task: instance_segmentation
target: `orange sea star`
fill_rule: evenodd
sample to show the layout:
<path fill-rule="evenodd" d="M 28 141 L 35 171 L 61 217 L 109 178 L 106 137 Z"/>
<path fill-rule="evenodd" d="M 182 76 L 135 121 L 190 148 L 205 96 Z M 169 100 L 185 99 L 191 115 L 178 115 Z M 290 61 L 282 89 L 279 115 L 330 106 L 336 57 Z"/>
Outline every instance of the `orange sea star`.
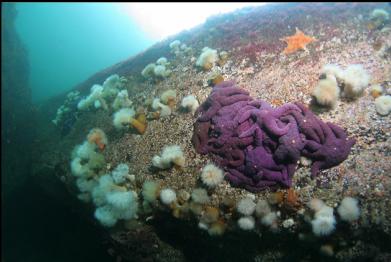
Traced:
<path fill-rule="evenodd" d="M 299 49 L 303 49 L 306 50 L 306 45 L 316 40 L 315 38 L 305 35 L 304 33 L 297 28 L 296 27 L 296 32 L 294 35 L 285 37 L 279 40 L 284 41 L 289 45 L 284 49 L 283 53 L 285 54 L 289 54 L 295 52 Z"/>

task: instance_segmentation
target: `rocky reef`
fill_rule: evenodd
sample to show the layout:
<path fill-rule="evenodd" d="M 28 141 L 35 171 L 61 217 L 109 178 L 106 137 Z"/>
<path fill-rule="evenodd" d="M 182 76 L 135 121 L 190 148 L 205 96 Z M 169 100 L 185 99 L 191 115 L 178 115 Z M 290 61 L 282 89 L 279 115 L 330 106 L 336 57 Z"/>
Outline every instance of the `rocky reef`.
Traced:
<path fill-rule="evenodd" d="M 356 4 L 352 3 L 300 4 L 294 3 L 242 9 L 234 13 L 212 17 L 204 24 L 158 43 L 139 55 L 100 72 L 75 88 L 82 97 L 91 97 L 91 107 L 77 113 L 77 118 L 67 134 L 61 135 L 61 128 L 50 122 L 66 99 L 65 94 L 42 105 L 38 126 L 42 127 L 33 150 L 35 175 L 60 181 L 89 208 L 91 218 L 98 222 L 107 221 L 118 206 L 124 211 L 132 204 L 132 218 L 117 213 L 109 228 L 101 226 L 108 234 L 112 248 L 110 254 L 124 261 L 298 261 L 309 260 L 351 261 L 360 260 L 389 261 L 391 250 L 386 244 L 391 240 L 391 164 L 391 122 L 389 116 L 377 114 L 374 98 L 369 91 L 371 85 L 381 85 L 376 90 L 386 96 L 390 95 L 391 58 L 390 53 L 391 25 L 389 20 L 372 21 L 375 8 L 391 12 L 388 4 Z M 342 95 L 355 87 L 353 80 L 324 73 L 322 68 L 330 63 L 346 67 L 355 63 L 372 77 L 361 82 L 357 97 L 352 98 Z M 103 97 L 106 79 L 111 79 L 113 74 L 119 74 L 131 102 L 119 111 L 111 104 L 115 97 Z M 313 104 L 312 91 L 326 74 L 331 80 L 336 96 L 331 109 Z M 108 138 L 102 149 L 84 142 L 88 133 L 98 127 Z M 119 182 L 112 182 L 119 165 L 128 167 Z M 93 209 L 101 208 L 108 212 L 94 217 Z M 141 133 L 134 127 L 135 119 L 144 125 Z M 141 74 L 147 66 L 153 74 Z M 99 164 L 90 160 L 99 154 Z M 219 167 L 204 170 L 213 163 Z M 192 97 L 185 103 L 181 103 L 184 97 Z M 79 147 L 83 143 L 89 155 Z M 205 66 L 197 63 L 202 56 Z M 288 43 L 291 39 L 299 40 L 296 44 Z M 112 121 L 122 124 L 118 129 Z M 180 105 L 191 103 L 188 109 Z M 71 164 L 75 156 L 81 158 Z M 220 179 L 222 171 L 226 180 Z M 163 71 L 171 74 L 156 74 Z"/>

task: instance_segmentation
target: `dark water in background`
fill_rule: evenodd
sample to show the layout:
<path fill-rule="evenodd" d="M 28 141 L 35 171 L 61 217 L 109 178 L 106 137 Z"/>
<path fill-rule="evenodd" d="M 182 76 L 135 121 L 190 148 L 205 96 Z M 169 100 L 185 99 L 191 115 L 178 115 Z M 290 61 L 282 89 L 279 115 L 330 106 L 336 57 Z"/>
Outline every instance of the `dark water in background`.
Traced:
<path fill-rule="evenodd" d="M 43 262 L 47 261 L 56 262 L 81 261 L 79 262 L 96 261 L 114 261 L 116 260 L 107 253 L 107 249 L 102 241 L 103 237 L 99 234 L 97 229 L 88 221 L 84 218 L 81 218 L 78 213 L 74 212 L 70 206 L 48 195 L 32 179 L 27 181 L 24 185 L 11 195 L 13 200 L 2 204 L 2 261 L 9 262 L 20 262 L 24 261 L 33 262 Z"/>
<path fill-rule="evenodd" d="M 31 63 L 28 58 L 29 51 L 15 30 L 15 20 L 18 14 L 15 4 L 2 4 L 2 57 L 1 116 L 2 126 L 1 130 L 2 140 L 1 169 L 2 239 L 2 261 L 10 262 L 55 261 L 114 261 L 113 257 L 109 256 L 106 245 L 98 227 L 89 221 L 89 217 L 81 217 L 73 211 L 79 201 L 71 203 L 72 199 L 64 187 L 56 187 L 62 197 L 54 199 L 45 190 L 39 186 L 35 178 L 31 176 L 32 172 L 32 160 L 31 156 L 35 130 L 34 119 L 35 111 L 31 101 L 31 90 L 27 79 L 35 72 L 31 68 Z"/>

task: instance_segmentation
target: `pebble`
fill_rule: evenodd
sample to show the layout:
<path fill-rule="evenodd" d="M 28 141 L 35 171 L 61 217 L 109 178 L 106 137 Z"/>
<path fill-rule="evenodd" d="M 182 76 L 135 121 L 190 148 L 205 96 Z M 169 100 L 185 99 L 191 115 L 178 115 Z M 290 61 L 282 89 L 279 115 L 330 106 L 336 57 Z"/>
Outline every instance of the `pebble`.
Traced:
<path fill-rule="evenodd" d="M 332 246 L 329 244 L 325 244 L 320 247 L 320 253 L 323 255 L 328 256 L 330 257 L 334 255 L 334 253 L 333 246 Z"/>

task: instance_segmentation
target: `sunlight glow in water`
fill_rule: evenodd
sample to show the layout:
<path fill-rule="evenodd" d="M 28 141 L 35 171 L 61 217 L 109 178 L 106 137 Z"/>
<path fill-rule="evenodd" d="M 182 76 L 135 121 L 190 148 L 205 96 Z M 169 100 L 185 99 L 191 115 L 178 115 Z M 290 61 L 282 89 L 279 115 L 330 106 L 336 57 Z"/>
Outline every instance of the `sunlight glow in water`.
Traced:
<path fill-rule="evenodd" d="M 236 3 L 231 3 L 118 3 L 120 9 L 131 16 L 137 21 L 139 25 L 143 27 L 144 31 L 150 35 L 154 39 L 161 40 L 171 35 L 178 33 L 183 30 L 188 29 L 203 23 L 208 16 L 234 11 L 234 10 L 248 6 L 258 6 L 267 4 L 265 3 L 248 3 L 244 2 Z"/>

